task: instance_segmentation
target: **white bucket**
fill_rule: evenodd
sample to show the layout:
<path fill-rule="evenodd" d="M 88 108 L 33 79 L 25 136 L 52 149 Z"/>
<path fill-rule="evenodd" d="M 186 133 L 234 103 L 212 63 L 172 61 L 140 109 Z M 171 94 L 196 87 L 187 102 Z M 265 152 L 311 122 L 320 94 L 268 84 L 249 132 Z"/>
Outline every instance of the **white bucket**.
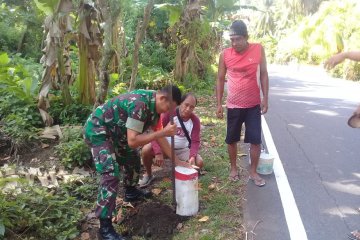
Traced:
<path fill-rule="evenodd" d="M 259 174 L 266 175 L 272 174 L 273 170 L 273 167 L 274 157 L 262 150 L 260 156 L 258 165 L 256 170 Z M 248 155 L 249 157 L 249 164 L 251 164 L 250 150 Z"/>
<path fill-rule="evenodd" d="M 198 190 L 198 173 L 195 169 L 191 169 L 178 166 L 175 169 L 175 180 L 176 200 L 177 206 L 176 210 L 176 214 L 183 216 L 191 216 L 196 215 L 199 209 Z"/>

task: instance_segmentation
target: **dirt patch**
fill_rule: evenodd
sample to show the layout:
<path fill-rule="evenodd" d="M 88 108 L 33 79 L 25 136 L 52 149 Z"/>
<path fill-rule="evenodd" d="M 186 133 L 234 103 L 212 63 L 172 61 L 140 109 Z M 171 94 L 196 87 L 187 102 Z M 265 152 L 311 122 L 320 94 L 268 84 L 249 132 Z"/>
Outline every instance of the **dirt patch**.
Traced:
<path fill-rule="evenodd" d="M 123 222 L 124 226 L 126 226 L 129 230 L 129 234 L 133 236 L 138 236 L 143 237 L 147 239 L 171 239 L 174 233 L 178 232 L 177 228 L 179 224 L 186 219 L 177 215 L 171 207 L 162 203 L 158 202 L 147 202 L 141 205 L 140 205 L 138 209 L 127 216 Z"/>

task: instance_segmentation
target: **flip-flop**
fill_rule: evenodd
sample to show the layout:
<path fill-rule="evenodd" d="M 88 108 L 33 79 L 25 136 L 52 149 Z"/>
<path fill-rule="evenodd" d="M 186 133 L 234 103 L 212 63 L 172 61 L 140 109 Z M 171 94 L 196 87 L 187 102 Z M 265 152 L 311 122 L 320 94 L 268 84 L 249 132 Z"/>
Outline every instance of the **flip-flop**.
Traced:
<path fill-rule="evenodd" d="M 354 231 L 349 234 L 348 233 L 348 238 L 352 240 L 360 240 L 360 232 L 357 230 Z"/>
<path fill-rule="evenodd" d="M 240 180 L 240 178 L 238 174 L 237 174 L 233 176 L 230 176 L 227 178 L 231 181 L 235 182 Z"/>
<path fill-rule="evenodd" d="M 266 184 L 265 180 L 259 177 L 257 178 L 253 178 L 250 176 L 249 175 L 249 180 L 251 180 L 256 186 L 261 187 L 265 185 Z"/>

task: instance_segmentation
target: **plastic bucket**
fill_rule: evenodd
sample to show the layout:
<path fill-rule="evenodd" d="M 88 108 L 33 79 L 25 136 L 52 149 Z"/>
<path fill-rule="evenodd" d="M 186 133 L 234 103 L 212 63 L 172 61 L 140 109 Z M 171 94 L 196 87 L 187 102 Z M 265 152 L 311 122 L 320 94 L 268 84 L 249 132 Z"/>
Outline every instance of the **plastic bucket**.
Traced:
<path fill-rule="evenodd" d="M 259 174 L 266 175 L 272 174 L 273 170 L 273 167 L 274 157 L 262 150 L 260 156 L 258 165 L 256 170 Z M 250 151 L 249 152 L 249 164 L 251 164 Z"/>
<path fill-rule="evenodd" d="M 197 214 L 199 209 L 198 190 L 198 173 L 195 169 L 191 169 L 178 166 L 175 169 L 175 180 L 176 200 L 177 206 L 176 210 L 176 214 L 183 216 L 192 216 Z"/>

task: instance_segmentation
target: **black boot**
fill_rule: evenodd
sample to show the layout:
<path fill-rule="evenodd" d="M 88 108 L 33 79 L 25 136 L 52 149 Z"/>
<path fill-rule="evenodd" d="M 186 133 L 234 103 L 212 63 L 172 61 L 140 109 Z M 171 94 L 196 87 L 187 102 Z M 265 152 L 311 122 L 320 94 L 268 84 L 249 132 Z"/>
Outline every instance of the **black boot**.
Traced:
<path fill-rule="evenodd" d="M 126 187 L 125 190 L 125 197 L 124 201 L 129 202 L 130 202 L 145 198 L 150 198 L 152 195 L 150 191 L 138 189 L 135 187 Z"/>
<path fill-rule="evenodd" d="M 122 236 L 117 233 L 116 232 L 112 225 L 111 219 L 100 219 L 100 224 L 99 235 L 100 235 L 102 240 L 126 240 Z"/>

